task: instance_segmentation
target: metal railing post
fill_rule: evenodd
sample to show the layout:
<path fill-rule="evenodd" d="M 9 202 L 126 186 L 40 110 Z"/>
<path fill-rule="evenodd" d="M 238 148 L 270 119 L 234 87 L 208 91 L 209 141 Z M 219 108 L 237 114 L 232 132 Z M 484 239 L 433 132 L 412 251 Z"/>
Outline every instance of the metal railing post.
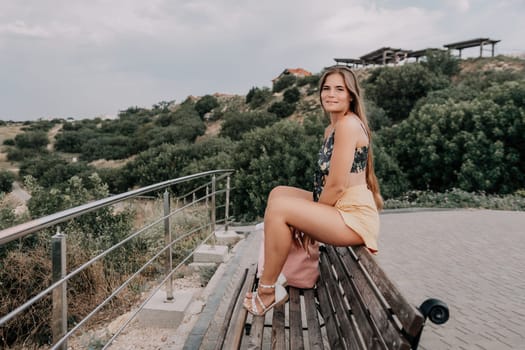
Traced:
<path fill-rule="evenodd" d="M 225 232 L 228 232 L 229 220 L 229 211 L 230 191 L 230 177 L 228 174 L 227 178 L 226 187 L 226 197 L 225 202 L 226 200 L 225 207 Z"/>
<path fill-rule="evenodd" d="M 166 251 L 165 271 L 166 275 L 171 274 L 167 282 L 166 291 L 167 295 L 165 300 L 170 301 L 174 300 L 173 293 L 173 275 L 170 273 L 173 267 L 172 256 L 172 242 L 170 220 L 170 196 L 169 192 L 165 189 L 164 196 L 164 225 L 165 241 L 165 245 L 170 247 Z"/>
<path fill-rule="evenodd" d="M 215 173 L 212 177 L 211 190 L 212 194 L 211 199 L 211 209 L 210 207 L 211 213 L 211 232 L 215 234 L 216 228 L 216 177 Z M 211 241 L 213 242 L 212 246 L 214 246 L 214 240 Z"/>
<path fill-rule="evenodd" d="M 67 333 L 67 281 L 64 281 L 52 291 L 52 318 L 51 323 L 53 342 L 56 343 Z M 52 258 L 52 278 L 53 284 L 66 276 L 66 235 L 60 233 L 60 228 L 57 228 L 57 233 L 52 238 Z M 58 349 L 63 350 L 67 350 L 67 341 L 64 341 L 59 347 Z"/>
<path fill-rule="evenodd" d="M 209 193 L 209 186 L 206 186 L 206 196 L 205 203 L 206 209 L 209 209 L 209 197 L 208 199 Z"/>

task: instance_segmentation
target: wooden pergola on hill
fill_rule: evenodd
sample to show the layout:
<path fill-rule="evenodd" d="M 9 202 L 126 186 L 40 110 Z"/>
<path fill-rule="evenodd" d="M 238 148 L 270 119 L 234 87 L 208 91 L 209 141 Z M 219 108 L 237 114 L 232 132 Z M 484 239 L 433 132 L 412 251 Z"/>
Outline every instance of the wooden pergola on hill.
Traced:
<path fill-rule="evenodd" d="M 386 47 L 381 48 L 366 54 L 358 58 L 334 58 L 337 64 L 343 64 L 355 67 L 371 65 L 385 65 L 391 63 L 396 64 L 404 60 L 411 58 L 415 58 L 417 62 L 422 57 L 426 55 L 428 51 L 438 51 L 446 49 L 434 48 L 430 48 L 419 50 L 407 50 L 398 48 Z M 449 52 L 452 50 L 459 50 L 459 58 L 461 58 L 461 53 L 462 49 L 480 46 L 480 57 L 483 57 L 483 49 L 485 45 L 492 45 L 492 58 L 494 55 L 494 48 L 496 43 L 500 42 L 500 40 L 494 40 L 487 38 L 479 38 L 443 45 Z"/>
<path fill-rule="evenodd" d="M 442 45 L 449 50 L 455 50 L 453 49 L 459 50 L 459 56 L 461 59 L 461 53 L 463 49 L 468 48 L 480 46 L 480 54 L 479 58 L 483 56 L 483 47 L 486 45 L 492 45 L 491 56 L 494 57 L 494 50 L 496 42 L 497 44 L 501 40 L 494 40 L 487 38 L 479 38 L 465 41 Z"/>

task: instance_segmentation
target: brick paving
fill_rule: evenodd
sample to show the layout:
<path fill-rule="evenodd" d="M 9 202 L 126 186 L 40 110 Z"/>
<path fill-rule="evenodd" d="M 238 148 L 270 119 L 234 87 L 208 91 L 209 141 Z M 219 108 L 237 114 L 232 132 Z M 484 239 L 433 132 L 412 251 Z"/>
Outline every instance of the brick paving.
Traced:
<path fill-rule="evenodd" d="M 380 252 L 377 257 L 380 264 L 410 302 L 417 306 L 428 297 L 436 297 L 446 302 L 450 310 L 450 319 L 446 324 L 438 326 L 428 322 L 421 338 L 420 349 L 430 350 L 453 349 L 499 350 L 503 349 L 525 349 L 525 212 L 518 212 L 483 210 L 453 210 L 449 211 L 425 211 L 385 212 L 381 217 Z"/>
<path fill-rule="evenodd" d="M 385 211 L 381 216 L 381 228 L 378 261 L 389 276 L 398 286 L 409 302 L 417 306 L 427 298 L 439 298 L 448 304 L 450 311 L 450 319 L 445 325 L 435 325 L 428 321 L 421 340 L 419 349 L 424 350 L 492 350 L 525 349 L 525 235 L 525 212 L 482 210 L 414 210 L 410 211 Z M 255 234 L 248 234 L 246 245 L 239 250 L 240 260 L 233 259 L 240 269 L 256 261 L 256 255 L 248 252 L 257 251 L 259 242 Z M 212 348 L 211 326 L 208 334 L 199 340 L 201 349 Z M 220 309 L 210 321 L 211 325 L 216 324 L 223 316 Z M 223 276 L 234 277 L 240 272 L 235 270 Z M 227 302 L 227 291 L 221 304 Z M 190 344 L 187 340 L 185 348 L 191 348 Z"/>

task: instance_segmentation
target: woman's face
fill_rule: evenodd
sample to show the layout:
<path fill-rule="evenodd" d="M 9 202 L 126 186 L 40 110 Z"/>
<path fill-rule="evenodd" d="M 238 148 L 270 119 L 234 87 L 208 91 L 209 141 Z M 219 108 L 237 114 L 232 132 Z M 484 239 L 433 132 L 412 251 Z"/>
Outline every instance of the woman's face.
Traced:
<path fill-rule="evenodd" d="M 332 73 L 326 77 L 325 81 L 321 88 L 321 99 L 322 105 L 326 112 L 331 113 L 347 113 L 350 108 L 351 96 L 345 84 L 344 79 L 342 75 L 338 73 Z"/>

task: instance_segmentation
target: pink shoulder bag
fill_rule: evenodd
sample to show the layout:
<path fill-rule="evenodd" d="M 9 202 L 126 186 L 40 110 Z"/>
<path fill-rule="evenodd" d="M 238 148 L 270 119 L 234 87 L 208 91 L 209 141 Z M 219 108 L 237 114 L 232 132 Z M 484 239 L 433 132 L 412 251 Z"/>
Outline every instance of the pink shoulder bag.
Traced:
<path fill-rule="evenodd" d="M 319 271 L 318 267 L 319 261 L 319 242 L 310 245 L 309 249 L 310 255 L 304 249 L 294 242 L 293 242 L 286 261 L 282 270 L 282 274 L 286 277 L 288 285 L 299 288 L 313 288 L 319 276 Z M 261 277 L 264 264 L 264 230 L 263 232 L 259 251 L 257 276 Z"/>

